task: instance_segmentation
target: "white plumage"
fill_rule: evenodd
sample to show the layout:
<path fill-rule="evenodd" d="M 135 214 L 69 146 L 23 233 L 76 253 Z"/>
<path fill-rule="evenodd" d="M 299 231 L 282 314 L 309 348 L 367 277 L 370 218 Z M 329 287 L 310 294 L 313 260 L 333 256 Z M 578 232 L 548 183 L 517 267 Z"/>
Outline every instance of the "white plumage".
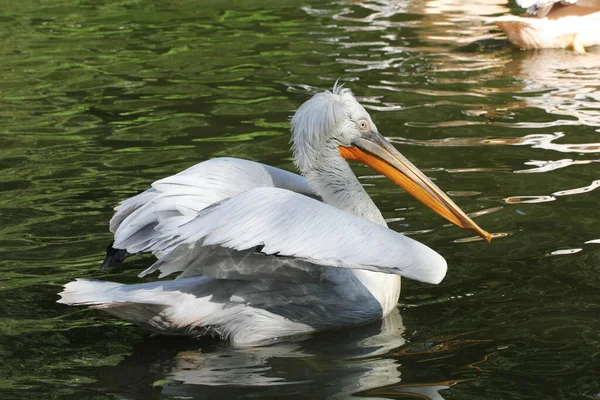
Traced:
<path fill-rule="evenodd" d="M 424 245 L 388 229 L 379 211 L 353 174 L 345 158 L 355 159 L 373 166 L 447 219 L 488 239 L 490 235 L 478 227 L 428 179 L 393 148 L 377 131 L 368 114 L 349 90 L 336 86 L 333 91 L 318 94 L 301 106 L 292 121 L 295 162 L 305 177 L 255 162 L 231 158 L 219 158 L 203 162 L 175 175 L 155 182 L 150 189 L 121 203 L 109 225 L 116 237 L 105 263 L 119 261 L 128 254 L 151 252 L 159 259 L 139 276 L 159 270 L 162 277 L 178 271 L 177 279 L 132 285 L 79 279 L 66 285 L 59 302 L 72 305 L 90 305 L 160 333 L 196 335 L 210 333 L 228 339 L 236 345 L 256 345 L 321 330 L 363 323 L 381 318 L 395 308 L 400 290 L 400 276 L 438 284 L 446 274 L 446 262 L 441 256 Z"/>
<path fill-rule="evenodd" d="M 600 31 L 598 27 L 600 23 L 600 0 L 516 0 L 520 6 L 527 9 L 529 16 L 517 16 L 509 15 L 492 19 L 494 23 L 506 32 L 509 41 L 521 48 L 527 49 L 556 48 L 571 49 L 583 53 L 586 47 L 600 45 Z"/>
<path fill-rule="evenodd" d="M 231 158 L 216 158 L 193 166 L 175 175 L 154 182 L 151 189 L 124 201 L 115 208 L 116 212 L 110 222 L 110 231 L 116 234 L 115 241 L 128 240 L 129 246 L 114 246 L 118 248 L 126 248 L 133 254 L 150 250 L 148 242 L 157 235 L 156 226 L 165 221 L 181 224 L 191 221 L 203 208 L 251 189 L 266 187 L 276 187 L 309 196 L 317 196 L 305 179 L 296 174 L 266 165 L 246 160 Z"/>
<path fill-rule="evenodd" d="M 571 5 L 579 3 L 580 6 L 587 6 L 587 3 L 592 3 L 596 0 L 516 0 L 517 4 L 522 7 L 526 9 L 528 13 L 542 17 L 546 16 L 553 7 L 558 4 L 567 5 Z"/>
<path fill-rule="evenodd" d="M 191 221 L 182 225 L 170 218 L 155 229 L 160 232 L 148 246 L 156 254 L 165 254 L 157 263 L 142 274 L 150 273 L 164 266 L 172 266 L 176 261 L 186 266 L 178 270 L 184 272 L 191 268 L 196 273 L 204 274 L 203 269 L 207 264 L 202 255 L 210 253 L 204 247 L 223 248 L 256 254 L 256 248 L 260 247 L 258 257 L 265 259 L 264 255 L 275 255 L 322 266 L 367 270 L 395 274 L 430 283 L 440 283 L 446 272 L 446 266 L 443 258 L 420 243 L 367 220 L 344 212 L 319 201 L 279 188 L 256 188 L 213 205 L 203 210 Z M 119 230 L 115 236 L 115 247 L 131 249 L 126 239 L 122 242 Z M 365 251 L 377 248 L 377 252 Z"/>

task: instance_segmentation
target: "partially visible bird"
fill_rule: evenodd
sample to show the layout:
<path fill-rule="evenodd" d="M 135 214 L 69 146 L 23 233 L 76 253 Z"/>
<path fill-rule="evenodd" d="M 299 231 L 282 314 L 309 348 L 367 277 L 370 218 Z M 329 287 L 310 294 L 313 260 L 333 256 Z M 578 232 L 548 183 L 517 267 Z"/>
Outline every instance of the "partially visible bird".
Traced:
<path fill-rule="evenodd" d="M 533 15 L 536 15 L 541 18 L 545 17 L 554 7 L 567 6 L 571 5 L 583 8 L 597 8 L 600 3 L 598 0 L 516 0 L 518 5 L 527 9 L 527 12 Z"/>
<path fill-rule="evenodd" d="M 600 45 L 600 0 L 516 0 L 518 5 L 528 10 L 529 16 L 517 16 L 509 15 L 492 19 L 495 24 L 505 31 L 510 42 L 524 49 L 557 48 L 571 49 L 584 54 L 586 47 Z"/>
<path fill-rule="evenodd" d="M 218 158 L 203 162 L 175 175 L 155 182 L 150 189 L 120 203 L 110 223 L 115 242 L 108 248 L 106 265 L 124 260 L 127 255 L 151 251 L 159 259 L 139 276 L 160 270 L 162 276 L 179 273 L 175 280 L 128 285 L 92 280 L 77 280 L 66 285 L 59 302 L 71 305 L 90 305 L 159 333 L 191 335 L 212 334 L 229 340 L 236 345 L 258 345 L 291 336 L 369 322 L 383 317 L 396 307 L 400 291 L 400 276 L 438 284 L 446 274 L 446 262 L 441 256 L 421 243 L 388 229 L 383 216 L 352 172 L 347 159 L 363 162 L 390 179 L 446 219 L 489 240 L 491 235 L 479 227 L 438 187 L 402 155 L 380 134 L 368 113 L 356 100 L 350 90 L 337 85 L 332 90 L 317 94 L 299 108 L 292 119 L 292 137 L 295 163 L 304 177 L 260 163 L 232 158 Z"/>

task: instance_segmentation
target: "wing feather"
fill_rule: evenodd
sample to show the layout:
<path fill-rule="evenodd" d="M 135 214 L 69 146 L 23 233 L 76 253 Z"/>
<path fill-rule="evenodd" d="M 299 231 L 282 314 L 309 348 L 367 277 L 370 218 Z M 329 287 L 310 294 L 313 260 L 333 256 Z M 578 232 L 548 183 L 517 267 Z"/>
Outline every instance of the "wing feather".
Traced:
<path fill-rule="evenodd" d="M 344 212 L 329 205 L 291 191 L 271 187 L 250 190 L 207 207 L 191 220 L 181 225 L 168 221 L 156 227 L 158 234 L 148 246 L 154 252 L 163 256 L 143 274 L 159 269 L 164 272 L 168 271 L 192 269 L 199 272 L 203 269 L 202 257 L 197 256 L 201 249 L 220 247 L 242 252 L 258 248 L 262 254 L 291 258 L 315 265 L 366 270 L 395 274 L 430 283 L 439 283 L 446 274 L 446 262 L 439 254 L 422 244 L 387 228 Z M 118 231 L 115 237 L 115 247 L 127 248 Z M 176 268 L 173 263 L 180 263 Z"/>
<path fill-rule="evenodd" d="M 527 9 L 527 12 L 533 15 L 536 15 L 541 18 L 545 17 L 550 11 L 556 3 L 560 3 L 566 5 L 574 5 L 572 4 L 580 5 L 583 7 L 589 7 L 594 5 L 592 4 L 598 2 L 595 0 L 551 0 L 516 0 L 517 4 L 521 7 Z"/>
<path fill-rule="evenodd" d="M 155 229 L 161 224 L 170 224 L 181 225 L 194 219 L 199 212 L 212 204 L 252 189 L 263 187 L 278 187 L 315 197 L 317 196 L 305 179 L 299 175 L 260 163 L 236 158 L 216 158 L 195 165 L 175 175 L 157 181 L 146 191 L 124 201 L 115 209 L 115 213 L 110 223 L 110 230 L 121 239 L 112 246 L 116 249 L 123 249 L 132 254 L 149 251 L 148 245 L 158 234 Z"/>

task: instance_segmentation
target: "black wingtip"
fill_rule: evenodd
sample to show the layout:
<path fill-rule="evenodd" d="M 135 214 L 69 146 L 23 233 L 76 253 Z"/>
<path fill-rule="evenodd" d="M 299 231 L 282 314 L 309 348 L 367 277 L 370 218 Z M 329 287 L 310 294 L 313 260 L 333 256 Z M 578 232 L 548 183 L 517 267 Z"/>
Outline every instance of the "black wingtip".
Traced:
<path fill-rule="evenodd" d="M 126 250 L 122 249 L 115 249 L 113 246 L 114 242 L 111 242 L 106 249 L 106 256 L 100 268 L 100 271 L 103 271 L 123 262 L 130 254 Z"/>

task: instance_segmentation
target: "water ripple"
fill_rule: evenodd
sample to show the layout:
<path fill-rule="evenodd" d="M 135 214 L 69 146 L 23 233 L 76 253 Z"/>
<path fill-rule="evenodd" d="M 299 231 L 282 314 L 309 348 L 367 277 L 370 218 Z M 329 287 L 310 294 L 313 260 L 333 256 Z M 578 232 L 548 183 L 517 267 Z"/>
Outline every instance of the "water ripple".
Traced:
<path fill-rule="evenodd" d="M 537 167 L 523 170 L 517 170 L 513 173 L 541 173 L 548 172 L 567 167 L 577 165 L 584 165 L 593 163 L 600 162 L 600 160 L 582 160 L 563 159 L 559 160 L 550 160 L 548 161 L 534 160 L 524 163 L 527 165 L 532 165 Z"/>
<path fill-rule="evenodd" d="M 525 146 L 564 153 L 576 152 L 577 153 L 596 153 L 600 152 L 600 143 L 572 144 L 554 143 L 555 140 L 565 137 L 563 131 L 550 134 L 534 134 L 521 137 L 512 138 L 506 137 L 479 137 L 459 138 L 451 137 L 439 139 L 432 139 L 424 140 L 400 137 L 389 137 L 389 140 L 395 143 L 416 145 L 421 146 L 433 146 L 437 147 L 456 146 L 495 146 L 502 145 Z M 451 126 L 474 125 L 479 125 L 482 123 L 474 123 L 463 121 L 451 121 L 449 122 L 434 124 L 416 124 L 412 123 L 406 125 L 413 126 L 432 127 Z"/>
<path fill-rule="evenodd" d="M 563 249 L 550 252 L 550 255 L 569 255 L 577 253 L 583 250 L 582 248 L 575 248 L 571 249 Z"/>
<path fill-rule="evenodd" d="M 552 193 L 553 196 L 565 196 L 586 193 L 596 189 L 596 188 L 600 187 L 600 180 L 594 180 L 590 185 L 572 189 L 567 190 L 563 190 Z"/>
<path fill-rule="evenodd" d="M 545 195 L 539 196 L 527 195 L 525 196 L 513 196 L 505 198 L 502 200 L 508 204 L 531 203 L 530 204 L 540 203 L 551 202 L 556 200 L 556 198 L 552 196 L 543 196 Z"/>
<path fill-rule="evenodd" d="M 514 50 L 487 18 L 519 10 L 507 0 L 376 0 L 231 2 L 132 1 L 102 2 L 59 0 L 51 2 L 4 2 L 0 22 L 0 101 L 0 171 L 4 179 L 0 200 L 0 244 L 3 249 L 0 336 L 2 392 L 5 398 L 54 397 L 75 398 L 104 393 L 125 397 L 300 397 L 547 398 L 596 398 L 598 393 L 598 223 L 596 216 L 600 115 L 600 54 L 596 48 L 581 56 L 563 50 L 529 51 Z M 368 109 L 381 132 L 401 135 L 389 139 L 497 239 L 488 245 L 451 226 L 391 184 L 353 164 L 390 225 L 436 249 L 449 263 L 448 277 L 438 286 L 407 282 L 402 292 L 403 307 L 410 333 L 406 334 L 396 309 L 379 324 L 320 335 L 296 345 L 239 351 L 211 342 L 149 338 L 135 328 L 93 311 L 68 309 L 54 302 L 61 285 L 77 276 L 133 282 L 136 270 L 104 275 L 95 272 L 110 236 L 106 225 L 116 203 L 147 188 L 149 183 L 215 156 L 243 157 L 294 170 L 289 148 L 289 116 L 310 95 L 332 87 L 337 78 L 348 84 Z M 137 269 L 151 262 L 148 257 L 128 264 Z"/>
<path fill-rule="evenodd" d="M 530 195 L 524 196 L 512 196 L 504 198 L 503 201 L 508 204 L 527 203 L 541 203 L 555 201 L 557 197 L 574 195 L 586 193 L 596 189 L 596 188 L 600 187 L 600 180 L 595 180 L 589 185 L 572 189 L 556 191 L 550 195 L 544 195 L 534 196 Z"/>

